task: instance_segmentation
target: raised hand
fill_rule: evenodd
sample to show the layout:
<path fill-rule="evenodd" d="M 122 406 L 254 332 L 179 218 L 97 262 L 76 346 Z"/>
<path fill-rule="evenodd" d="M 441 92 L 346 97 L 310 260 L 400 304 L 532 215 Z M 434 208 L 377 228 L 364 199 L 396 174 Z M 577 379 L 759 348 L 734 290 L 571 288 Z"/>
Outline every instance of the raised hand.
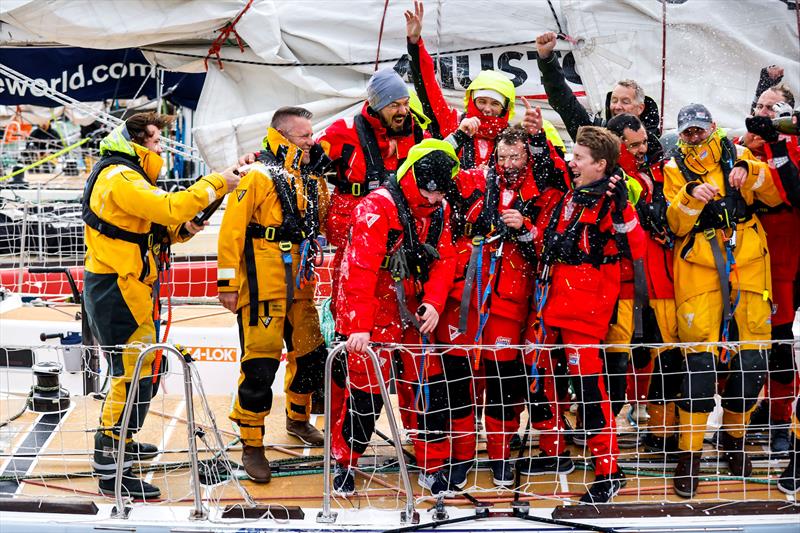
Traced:
<path fill-rule="evenodd" d="M 471 137 L 476 134 L 480 127 L 480 119 L 477 117 L 469 117 L 463 119 L 459 125 L 458 129 L 465 133 Z"/>
<path fill-rule="evenodd" d="M 407 38 L 412 44 L 416 44 L 419 40 L 421 35 L 424 10 L 423 4 L 421 0 L 414 0 L 414 13 L 407 9 L 404 14 L 406 21 Z"/>
<path fill-rule="evenodd" d="M 538 106 L 533 108 L 524 96 L 521 99 L 525 107 L 525 114 L 522 123 L 523 127 L 527 130 L 530 135 L 537 135 L 542 129 L 542 115 L 541 110 Z"/>
<path fill-rule="evenodd" d="M 549 57 L 555 48 L 557 40 L 557 34 L 554 32 L 547 32 L 536 37 L 536 46 L 539 57 L 545 59 Z"/>

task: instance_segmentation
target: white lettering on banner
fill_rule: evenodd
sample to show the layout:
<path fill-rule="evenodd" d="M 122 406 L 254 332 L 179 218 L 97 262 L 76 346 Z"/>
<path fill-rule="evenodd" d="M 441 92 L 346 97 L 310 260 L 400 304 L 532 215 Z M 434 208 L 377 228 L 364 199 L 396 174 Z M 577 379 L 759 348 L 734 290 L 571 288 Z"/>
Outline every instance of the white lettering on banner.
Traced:
<path fill-rule="evenodd" d="M 187 347 L 195 361 L 212 362 L 235 363 L 238 361 L 237 353 L 237 349 L 233 347 Z"/>
<path fill-rule="evenodd" d="M 108 75 L 104 73 L 108 70 L 108 65 L 97 65 L 92 72 L 92 78 L 100 83 L 102 83 L 108 80 Z M 99 73 L 103 70 L 103 74 Z"/>
<path fill-rule="evenodd" d="M 47 89 L 62 92 L 77 91 L 93 85 L 106 83 L 112 80 L 118 80 L 124 78 L 136 78 L 155 77 L 155 67 L 145 63 L 126 63 L 117 62 L 109 64 L 101 64 L 93 67 L 89 76 L 83 63 L 79 64 L 75 70 L 65 70 L 49 79 L 39 78 L 35 79 L 32 85 L 25 81 L 4 76 L 0 76 L 0 95 L 6 91 L 11 95 L 18 96 L 25 96 L 29 89 L 31 95 L 35 97 L 42 97 Z"/>

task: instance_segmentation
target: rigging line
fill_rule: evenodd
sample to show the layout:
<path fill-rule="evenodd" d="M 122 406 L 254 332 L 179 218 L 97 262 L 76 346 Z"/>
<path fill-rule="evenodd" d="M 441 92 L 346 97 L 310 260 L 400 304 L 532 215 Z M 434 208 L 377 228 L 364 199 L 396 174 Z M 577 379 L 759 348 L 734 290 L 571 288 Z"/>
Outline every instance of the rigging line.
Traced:
<path fill-rule="evenodd" d="M 666 24 L 667 8 L 667 2 L 662 2 L 662 54 L 661 77 L 660 115 L 660 127 L 663 132 L 664 122 L 664 117 L 666 74 L 666 50 L 667 28 Z"/>
<path fill-rule="evenodd" d="M 1 63 L 0 64 L 0 72 L 11 78 L 22 81 L 29 86 L 38 88 L 44 95 L 54 101 L 66 106 L 71 106 L 94 118 L 107 127 L 113 128 L 118 126 L 124 121 L 112 115 L 95 109 L 73 98 L 68 95 L 55 90 L 45 84 L 39 84 L 33 79 Z M 180 143 L 168 138 L 164 138 L 163 141 L 166 150 L 174 153 L 178 153 L 194 160 L 201 161 L 196 148 Z"/>
<path fill-rule="evenodd" d="M 374 66 L 374 70 L 377 71 L 380 63 L 380 53 L 382 38 L 384 30 L 385 19 L 387 13 L 389 0 L 385 0 L 379 31 L 375 62 Z"/>
<path fill-rule="evenodd" d="M 144 88 L 144 87 L 149 80 L 150 74 L 149 74 L 144 77 L 144 80 L 140 86 L 131 100 L 136 100 Z M 121 117 L 123 121 L 128 112 L 135 108 L 130 107 L 126 107 L 126 108 Z M 157 67 L 157 65 L 151 65 L 151 75 Z M 158 83 L 158 79 L 156 82 Z"/>
<path fill-rule="evenodd" d="M 558 29 L 558 33 L 564 36 L 564 32 L 561 25 L 551 0 L 547 0 L 550 10 L 555 20 Z"/>
<path fill-rule="evenodd" d="M 435 63 L 438 67 L 436 70 L 436 79 L 440 86 L 442 86 L 442 70 L 439 58 L 441 52 L 442 16 L 442 8 L 443 0 L 437 0 L 436 30 L 436 46 Z"/>
<path fill-rule="evenodd" d="M 340 66 L 355 66 L 372 65 L 376 62 L 372 60 L 364 61 L 342 62 L 312 62 L 308 63 L 294 62 L 288 62 L 277 63 L 227 58 L 221 57 L 220 60 L 233 63 L 259 66 L 276 67 L 317 67 Z M 453 50 L 441 52 L 441 55 L 449 55 L 468 52 L 487 50 L 517 46 L 528 45 L 534 45 L 536 39 L 480 46 Z M 198 54 L 161 50 L 149 48 L 141 48 L 139 50 L 183 57 L 196 58 L 204 58 L 205 56 Z M 393 58 L 380 59 L 378 63 L 384 63 L 397 62 L 405 56 L 391 57 Z"/>
<path fill-rule="evenodd" d="M 113 94 L 111 99 L 112 101 L 112 105 L 117 105 L 117 100 L 118 94 L 121 83 L 121 77 L 119 77 L 116 82 Z M 128 54 L 130 49 L 126 47 L 122 61 L 124 65 L 127 61 Z"/>

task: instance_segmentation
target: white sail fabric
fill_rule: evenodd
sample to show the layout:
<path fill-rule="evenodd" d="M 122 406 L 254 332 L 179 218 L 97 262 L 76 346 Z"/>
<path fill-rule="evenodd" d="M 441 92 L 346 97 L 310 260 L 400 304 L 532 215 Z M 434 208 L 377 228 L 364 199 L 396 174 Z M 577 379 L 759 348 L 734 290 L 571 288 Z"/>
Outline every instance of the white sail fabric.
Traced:
<path fill-rule="evenodd" d="M 235 27 L 248 47 L 243 54 L 234 46 L 223 47 L 223 70 L 212 58 L 194 124 L 196 143 L 212 169 L 233 163 L 239 153 L 257 148 L 272 112 L 282 105 L 303 105 L 314 111 L 317 130 L 342 114 L 353 113 L 365 96 L 365 84 L 373 70 L 384 3 L 380 0 L 353 0 L 283 1 L 255 0 Z M 679 107 L 691 102 L 706 103 L 720 126 L 741 129 L 762 67 L 776 63 L 785 69 L 784 81 L 800 92 L 800 68 L 796 14 L 784 0 L 667 0 L 667 23 L 665 128 L 673 128 Z M 193 71 L 203 68 L 202 58 L 174 55 L 204 56 L 214 30 L 222 27 L 245 7 L 247 0 L 131 0 L 125 1 L 73 0 L 37 1 L 7 0 L 0 5 L 4 36 L 10 24 L 44 41 L 96 48 L 146 47 L 148 60 L 171 69 Z M 516 82 L 518 95 L 543 95 L 532 44 L 512 45 L 558 27 L 547 0 L 429 0 L 426 5 L 423 35 L 429 52 L 440 55 L 445 92 L 453 105 L 461 108 L 464 88 L 483 66 L 503 70 Z M 583 82 L 587 106 L 599 112 L 616 79 L 635 78 L 658 103 L 661 95 L 662 0 L 551 0 L 564 32 L 577 40 L 576 46 L 559 41 L 561 53 L 572 51 Z M 412 8 L 412 1 L 389 2 L 380 50 L 381 59 L 398 58 L 406 52 L 404 10 Z M 545 116 L 560 125 L 559 117 L 547 110 Z M 250 61 L 258 64 L 237 63 L 230 60 Z M 481 46 L 485 49 L 456 52 Z"/>

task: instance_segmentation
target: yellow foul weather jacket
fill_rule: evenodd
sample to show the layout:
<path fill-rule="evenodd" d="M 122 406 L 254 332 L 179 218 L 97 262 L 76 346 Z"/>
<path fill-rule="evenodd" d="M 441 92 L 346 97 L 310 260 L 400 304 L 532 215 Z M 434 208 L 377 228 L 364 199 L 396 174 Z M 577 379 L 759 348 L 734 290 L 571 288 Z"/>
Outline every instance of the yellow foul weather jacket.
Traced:
<path fill-rule="evenodd" d="M 152 319 L 153 307 L 152 288 L 157 276 L 153 245 L 159 245 L 152 237 L 147 238 L 155 224 L 164 226 L 170 242 L 186 240 L 178 234 L 183 224 L 227 192 L 226 182 L 222 175 L 214 173 L 200 179 L 185 191 L 169 193 L 155 186 L 163 161 L 160 155 L 131 141 L 123 124 L 101 141 L 101 158 L 96 167 L 102 169 L 87 185 L 89 215 L 100 222 L 101 231 L 89 224 L 85 225 L 85 269 L 92 279 L 101 283 L 105 288 L 97 287 L 88 282 L 84 290 L 98 314 L 122 314 L 123 310 L 118 308 L 120 296 L 137 325 Z M 109 236 L 126 232 L 143 236 L 148 245 L 140 245 L 122 238 Z M 110 160 L 116 163 L 106 165 Z M 85 221 L 87 211 L 84 205 Z"/>
<path fill-rule="evenodd" d="M 329 195 L 326 183 L 321 177 L 311 174 L 305 176 L 301 169 L 303 151 L 274 129 L 270 127 L 264 140 L 264 150 L 258 162 L 254 163 L 242 178 L 236 190 L 230 195 L 220 230 L 218 250 L 218 289 L 220 293 L 238 292 L 237 310 L 251 303 L 251 280 L 256 280 L 258 301 L 287 299 L 287 283 L 286 260 L 291 259 L 291 283 L 295 283 L 300 263 L 300 242 L 311 235 L 291 236 L 285 235 L 284 216 L 280 195 L 282 191 L 288 191 L 288 201 L 293 202 L 299 219 L 304 221 L 310 213 L 317 212 L 314 223 L 318 229 L 324 219 L 329 201 Z M 293 299 L 313 299 L 315 285 L 313 281 L 301 288 L 293 287 Z"/>
<path fill-rule="evenodd" d="M 771 179 L 767 165 L 757 160 L 746 148 L 732 146 L 721 131 L 717 131 L 703 144 L 697 147 L 685 145 L 681 147 L 682 159 L 690 172 L 687 176 L 682 172 L 678 161 L 673 157 L 664 167 L 664 193 L 670 204 L 667 211 L 668 224 L 676 236 L 674 257 L 676 306 L 695 296 L 708 292 L 720 290 L 721 283 L 714 257 L 710 239 L 716 239 L 724 256 L 726 240 L 735 232 L 735 245 L 733 252 L 738 273 L 731 276 L 733 289 L 758 293 L 766 300 L 771 298 L 771 286 L 769 257 L 765 232 L 757 216 L 748 209 L 756 199 L 770 206 L 778 205 L 781 201 L 778 191 Z M 733 197 L 734 189 L 725 183 L 722 164 L 745 168 L 748 176 L 739 191 L 745 207 L 739 222 L 733 221 L 728 228 L 708 228 L 700 215 L 708 206 L 691 195 L 692 189 L 701 183 L 713 184 L 719 191 L 713 201 L 722 200 L 728 190 L 728 197 Z"/>

